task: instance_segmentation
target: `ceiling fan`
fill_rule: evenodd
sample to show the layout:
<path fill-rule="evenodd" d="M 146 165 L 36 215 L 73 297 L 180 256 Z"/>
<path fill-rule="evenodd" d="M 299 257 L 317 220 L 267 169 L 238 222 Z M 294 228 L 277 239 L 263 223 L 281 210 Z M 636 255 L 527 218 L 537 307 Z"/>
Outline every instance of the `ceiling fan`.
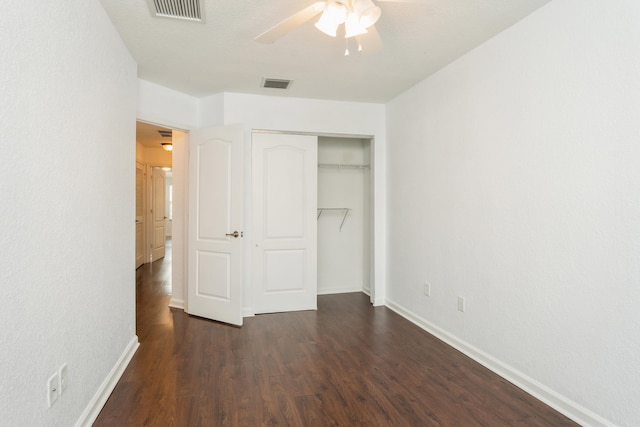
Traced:
<path fill-rule="evenodd" d="M 255 38 L 255 41 L 262 43 L 272 43 L 281 37 L 319 15 L 320 17 L 314 26 L 319 30 L 332 37 L 336 37 L 339 25 L 344 24 L 345 39 L 359 36 L 368 32 L 381 16 L 381 9 L 370 0 L 326 0 L 316 2 L 292 15 Z M 381 1 L 403 1 L 401 0 L 377 0 Z M 358 51 L 363 49 L 358 42 Z M 348 47 L 344 54 L 349 55 Z"/>

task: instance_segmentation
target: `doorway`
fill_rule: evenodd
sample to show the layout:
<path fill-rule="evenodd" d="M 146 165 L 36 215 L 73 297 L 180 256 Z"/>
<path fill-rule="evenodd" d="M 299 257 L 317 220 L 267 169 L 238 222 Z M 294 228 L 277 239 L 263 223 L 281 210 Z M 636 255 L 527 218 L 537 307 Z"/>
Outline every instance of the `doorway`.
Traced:
<path fill-rule="evenodd" d="M 139 121 L 136 124 L 136 253 L 135 265 L 137 269 L 142 265 L 165 257 L 167 239 L 171 239 L 171 228 L 172 179 L 171 175 L 172 159 L 172 133 L 171 129 Z"/>
<path fill-rule="evenodd" d="M 373 221 L 371 163 L 372 137 L 323 136 L 263 131 L 254 131 L 252 135 L 252 293 L 254 314 L 311 309 L 315 308 L 318 294 L 363 292 L 372 297 L 373 280 L 372 267 L 373 248 L 372 230 Z"/>
<path fill-rule="evenodd" d="M 369 295 L 371 290 L 372 219 L 371 140 L 367 138 L 330 137 L 320 136 L 318 140 L 318 209 L 317 218 L 318 240 L 318 294 L 331 294 L 353 292 L 363 292 Z"/>

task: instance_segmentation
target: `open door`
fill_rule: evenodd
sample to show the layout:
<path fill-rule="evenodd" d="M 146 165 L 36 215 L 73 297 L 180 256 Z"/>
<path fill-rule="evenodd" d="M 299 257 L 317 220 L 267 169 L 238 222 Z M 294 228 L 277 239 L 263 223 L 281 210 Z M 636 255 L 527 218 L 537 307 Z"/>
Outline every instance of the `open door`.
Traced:
<path fill-rule="evenodd" d="M 189 221 L 188 244 L 188 280 L 187 313 L 235 325 L 242 325 L 242 291 L 243 183 L 243 129 L 239 126 L 197 130 L 190 133 L 189 140 Z"/>
<path fill-rule="evenodd" d="M 153 230 L 152 237 L 153 241 L 152 246 L 152 262 L 165 257 L 165 242 L 166 238 L 165 233 L 166 208 L 165 204 L 166 190 L 166 173 L 162 168 L 154 167 L 153 169 L 152 210 Z"/>
<path fill-rule="evenodd" d="M 265 313 L 317 309 L 317 137 L 308 135 L 254 133 L 252 139 L 253 243 L 253 300 L 255 313 Z"/>

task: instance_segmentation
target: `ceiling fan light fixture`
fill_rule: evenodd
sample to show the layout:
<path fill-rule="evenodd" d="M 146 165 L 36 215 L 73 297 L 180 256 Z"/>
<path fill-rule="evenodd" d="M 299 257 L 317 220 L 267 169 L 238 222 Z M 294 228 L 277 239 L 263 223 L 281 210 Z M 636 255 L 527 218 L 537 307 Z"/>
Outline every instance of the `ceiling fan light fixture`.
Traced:
<path fill-rule="evenodd" d="M 358 36 L 367 33 L 367 28 L 360 24 L 360 20 L 358 16 L 355 12 L 351 12 L 348 16 L 345 22 L 345 38 L 348 38 Z"/>
<path fill-rule="evenodd" d="M 322 14 L 315 27 L 322 32 L 332 37 L 336 37 L 337 29 L 339 25 L 345 22 L 347 11 L 346 7 L 334 0 L 328 0 Z"/>
<path fill-rule="evenodd" d="M 362 27 L 367 28 L 373 25 L 377 22 L 381 15 L 381 9 L 372 2 L 372 0 L 353 0 L 353 8 L 355 13 L 359 19 L 359 23 Z"/>

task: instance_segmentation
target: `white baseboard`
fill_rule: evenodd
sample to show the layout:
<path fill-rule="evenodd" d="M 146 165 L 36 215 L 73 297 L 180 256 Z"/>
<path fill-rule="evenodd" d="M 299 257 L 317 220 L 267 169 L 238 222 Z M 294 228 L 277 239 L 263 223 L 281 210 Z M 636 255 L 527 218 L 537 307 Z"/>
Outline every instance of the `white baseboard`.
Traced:
<path fill-rule="evenodd" d="M 385 306 L 387 305 L 387 301 L 384 299 L 377 298 L 379 299 L 375 299 L 372 303 L 372 305 L 377 307 L 378 306 Z"/>
<path fill-rule="evenodd" d="M 105 379 L 94 396 L 89 403 L 76 423 L 74 427 L 90 427 L 96 419 L 125 370 L 139 346 L 138 336 L 134 336 L 129 343 L 122 354 Z"/>
<path fill-rule="evenodd" d="M 244 308 L 243 309 L 243 317 L 254 317 L 255 315 L 254 309 L 250 307 L 246 307 Z"/>
<path fill-rule="evenodd" d="M 387 299 L 386 306 L 400 315 L 487 368 L 564 415 L 583 426 L 602 427 L 615 427 L 615 425 L 598 415 L 567 398 L 510 366 L 429 322 L 423 318 L 395 303 Z"/>
<path fill-rule="evenodd" d="M 184 300 L 180 299 L 171 298 L 171 299 L 168 306 L 172 308 L 180 309 L 184 310 L 185 308 L 185 304 Z"/>

